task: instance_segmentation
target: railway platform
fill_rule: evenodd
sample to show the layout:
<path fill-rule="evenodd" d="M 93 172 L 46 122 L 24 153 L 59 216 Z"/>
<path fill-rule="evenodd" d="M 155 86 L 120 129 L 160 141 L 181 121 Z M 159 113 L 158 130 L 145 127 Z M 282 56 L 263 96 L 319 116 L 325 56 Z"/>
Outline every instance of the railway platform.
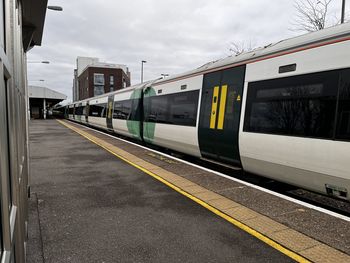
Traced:
<path fill-rule="evenodd" d="M 350 222 L 344 218 L 340 218 L 302 205 L 206 170 L 90 129 L 72 122 L 52 120 L 40 121 L 30 122 L 31 192 L 29 215 L 29 238 L 27 248 L 27 262 L 294 262 L 350 262 Z"/>

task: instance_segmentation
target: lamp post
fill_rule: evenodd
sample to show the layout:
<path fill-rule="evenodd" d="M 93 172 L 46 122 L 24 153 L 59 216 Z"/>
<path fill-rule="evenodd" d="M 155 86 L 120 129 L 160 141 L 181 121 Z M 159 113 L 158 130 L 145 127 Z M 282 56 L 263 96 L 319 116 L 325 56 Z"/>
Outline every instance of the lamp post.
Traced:
<path fill-rule="evenodd" d="M 344 23 L 345 15 L 345 0 L 342 0 L 342 6 L 341 19 L 341 23 Z"/>
<path fill-rule="evenodd" d="M 37 79 L 39 80 L 28 80 L 31 82 L 37 81 L 44 82 L 46 80 L 42 79 Z"/>
<path fill-rule="evenodd" d="M 144 60 L 142 60 L 141 63 L 141 83 L 143 83 L 143 64 L 148 62 Z"/>
<path fill-rule="evenodd" d="M 27 63 L 37 63 L 50 64 L 50 62 L 48 61 L 27 61 Z"/>
<path fill-rule="evenodd" d="M 47 9 L 55 11 L 63 11 L 63 8 L 60 6 L 47 6 Z"/>

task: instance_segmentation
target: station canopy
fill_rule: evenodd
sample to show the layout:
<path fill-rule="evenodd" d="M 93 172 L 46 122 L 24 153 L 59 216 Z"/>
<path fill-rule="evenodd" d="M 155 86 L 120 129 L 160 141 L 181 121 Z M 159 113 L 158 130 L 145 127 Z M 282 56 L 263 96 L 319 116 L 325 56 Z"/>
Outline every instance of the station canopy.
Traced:
<path fill-rule="evenodd" d="M 63 94 L 45 87 L 35 86 L 29 86 L 29 98 L 32 99 L 45 99 L 47 103 L 56 104 L 68 98 L 67 97 L 67 96 Z"/>

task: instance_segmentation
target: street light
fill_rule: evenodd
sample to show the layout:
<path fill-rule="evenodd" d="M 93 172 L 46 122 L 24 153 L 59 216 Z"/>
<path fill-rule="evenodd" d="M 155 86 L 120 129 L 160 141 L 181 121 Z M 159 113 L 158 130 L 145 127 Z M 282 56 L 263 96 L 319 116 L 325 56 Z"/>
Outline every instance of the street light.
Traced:
<path fill-rule="evenodd" d="M 342 8 L 341 19 L 341 23 L 344 23 L 345 13 L 345 0 L 342 0 Z"/>
<path fill-rule="evenodd" d="M 148 62 L 144 60 L 142 60 L 141 65 L 141 83 L 143 83 L 143 64 Z"/>
<path fill-rule="evenodd" d="M 42 79 L 37 79 L 39 80 L 28 80 L 31 82 L 37 81 L 44 82 L 46 80 Z"/>
<path fill-rule="evenodd" d="M 50 62 L 48 61 L 27 61 L 27 63 L 37 63 L 50 64 Z"/>
<path fill-rule="evenodd" d="M 63 11 L 63 8 L 60 6 L 47 6 L 47 9 L 55 11 Z"/>

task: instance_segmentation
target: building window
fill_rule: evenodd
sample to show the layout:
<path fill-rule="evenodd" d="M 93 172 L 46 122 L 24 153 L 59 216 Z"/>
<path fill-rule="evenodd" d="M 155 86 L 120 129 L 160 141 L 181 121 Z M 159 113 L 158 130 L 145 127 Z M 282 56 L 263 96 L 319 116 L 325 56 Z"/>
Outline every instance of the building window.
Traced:
<path fill-rule="evenodd" d="M 104 74 L 96 73 L 94 73 L 94 85 L 104 85 L 105 83 L 104 78 Z"/>
<path fill-rule="evenodd" d="M 114 75 L 110 75 L 110 84 L 111 86 L 114 85 Z"/>
<path fill-rule="evenodd" d="M 110 92 L 114 91 L 114 87 L 112 86 L 110 86 Z"/>
<path fill-rule="evenodd" d="M 104 94 L 104 86 L 96 86 L 95 84 L 94 89 L 94 96 L 96 96 Z"/>

